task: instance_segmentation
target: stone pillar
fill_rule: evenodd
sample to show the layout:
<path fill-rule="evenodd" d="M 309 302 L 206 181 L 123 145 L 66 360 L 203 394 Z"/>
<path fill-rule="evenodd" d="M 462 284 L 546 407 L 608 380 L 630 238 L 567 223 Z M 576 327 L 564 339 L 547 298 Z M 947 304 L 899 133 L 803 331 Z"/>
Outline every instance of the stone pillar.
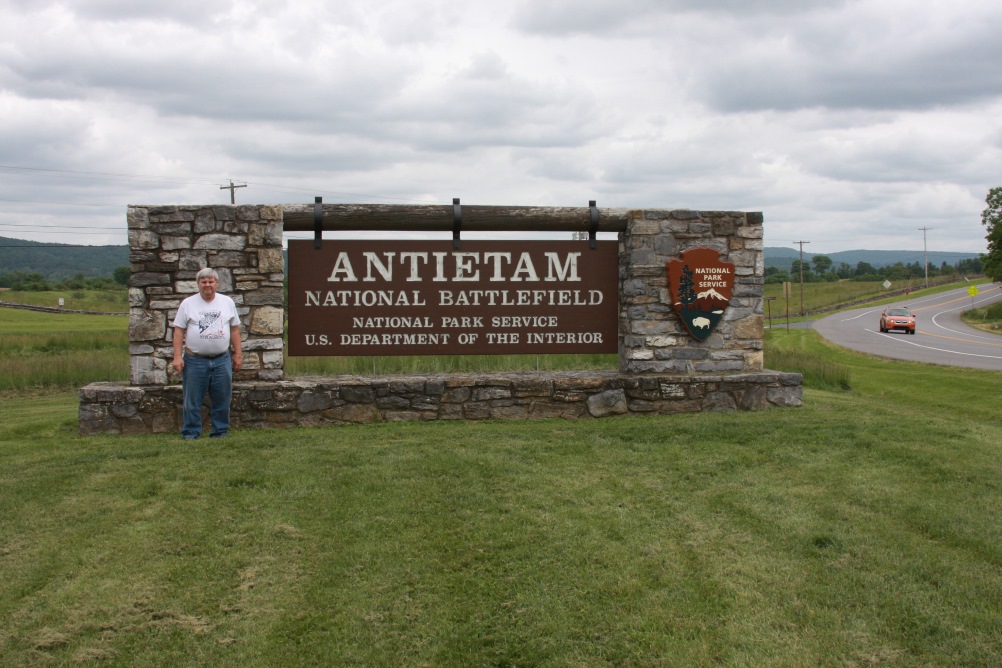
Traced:
<path fill-rule="evenodd" d="M 702 212 L 682 210 L 641 210 L 631 212 L 631 220 L 621 238 L 620 277 L 620 371 L 625 373 L 724 374 L 761 371 L 763 367 L 763 294 L 764 274 L 762 214 L 758 213 L 728 212 Z M 689 335 L 673 310 L 667 276 L 667 262 L 694 248 L 709 248 L 718 251 L 723 261 L 733 263 L 735 276 L 733 296 L 721 322 L 707 339 L 701 342 Z"/>
<path fill-rule="evenodd" d="M 220 280 L 219 291 L 233 298 L 240 316 L 244 356 L 243 370 L 236 375 L 236 380 L 281 380 L 284 375 L 283 333 L 284 321 L 284 258 L 282 250 L 283 216 L 281 206 L 242 205 L 238 206 L 129 206 L 128 212 L 131 276 L 129 285 L 130 313 L 129 336 L 132 386 L 161 385 L 181 382 L 171 374 L 173 320 L 178 306 L 184 298 L 197 292 L 196 272 L 207 266 L 217 270 Z"/>

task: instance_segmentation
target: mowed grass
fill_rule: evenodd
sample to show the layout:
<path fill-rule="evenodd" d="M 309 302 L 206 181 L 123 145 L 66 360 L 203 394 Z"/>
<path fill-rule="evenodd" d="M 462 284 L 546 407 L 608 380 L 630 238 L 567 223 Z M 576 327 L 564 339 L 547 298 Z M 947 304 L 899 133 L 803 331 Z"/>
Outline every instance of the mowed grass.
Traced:
<path fill-rule="evenodd" d="M 803 350 L 849 371 L 852 391 L 807 389 L 803 408 L 755 412 L 571 421 L 390 424 L 287 431 L 237 431 L 224 440 L 184 445 L 175 435 L 79 438 L 74 393 L 9 396 L 0 403 L 0 661 L 6 665 L 101 665 L 730 666 L 989 666 L 1002 664 L 1002 480 L 998 373 L 877 360 L 830 347 L 808 330 L 770 331 L 765 352 Z"/>

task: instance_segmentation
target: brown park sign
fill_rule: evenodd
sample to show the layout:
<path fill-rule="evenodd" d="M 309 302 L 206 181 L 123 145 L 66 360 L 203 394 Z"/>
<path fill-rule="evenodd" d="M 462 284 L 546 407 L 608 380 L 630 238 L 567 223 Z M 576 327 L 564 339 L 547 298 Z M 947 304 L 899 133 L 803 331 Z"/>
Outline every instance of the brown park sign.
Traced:
<path fill-rule="evenodd" d="M 618 349 L 618 241 L 599 241 L 594 251 L 581 241 L 463 241 L 461 250 L 453 250 L 451 241 L 326 240 L 318 250 L 311 239 L 289 241 L 289 355 L 300 356 L 615 353 Z"/>
<path fill-rule="evenodd" d="M 682 253 L 680 259 L 667 262 L 667 277 L 673 308 L 690 334 L 699 341 L 707 339 L 719 322 L 733 295 L 734 265 L 728 262 L 722 262 L 718 251 L 707 248 L 697 248 Z"/>

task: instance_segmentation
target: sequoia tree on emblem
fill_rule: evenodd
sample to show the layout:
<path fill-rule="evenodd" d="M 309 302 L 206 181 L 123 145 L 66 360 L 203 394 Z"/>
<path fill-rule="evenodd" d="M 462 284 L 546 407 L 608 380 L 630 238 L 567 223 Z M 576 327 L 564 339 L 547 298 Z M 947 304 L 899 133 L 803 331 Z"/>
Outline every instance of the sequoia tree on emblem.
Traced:
<path fill-rule="evenodd" d="M 733 294 L 734 265 L 720 260 L 719 251 L 707 248 L 696 248 L 682 253 L 679 260 L 672 260 L 667 263 L 668 285 L 673 307 L 690 335 L 700 341 L 706 340 L 722 318 Z"/>

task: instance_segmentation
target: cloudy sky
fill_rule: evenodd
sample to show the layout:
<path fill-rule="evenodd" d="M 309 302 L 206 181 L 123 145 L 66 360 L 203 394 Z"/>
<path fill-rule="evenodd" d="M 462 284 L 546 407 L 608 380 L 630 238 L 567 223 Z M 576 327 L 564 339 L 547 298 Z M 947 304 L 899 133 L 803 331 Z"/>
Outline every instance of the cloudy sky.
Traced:
<path fill-rule="evenodd" d="M 0 236 L 65 243 L 124 244 L 127 204 L 229 203 L 229 180 L 248 187 L 236 190 L 237 203 L 311 203 L 317 194 L 326 202 L 442 203 L 574 206 L 683 208 L 763 211 L 768 247 L 809 240 L 813 254 L 852 249 L 923 249 L 962 252 L 985 251 L 980 215 L 988 189 L 1002 184 L 1002 8 L 998 0 L 539 0 L 284 0 L 0 0 Z"/>

